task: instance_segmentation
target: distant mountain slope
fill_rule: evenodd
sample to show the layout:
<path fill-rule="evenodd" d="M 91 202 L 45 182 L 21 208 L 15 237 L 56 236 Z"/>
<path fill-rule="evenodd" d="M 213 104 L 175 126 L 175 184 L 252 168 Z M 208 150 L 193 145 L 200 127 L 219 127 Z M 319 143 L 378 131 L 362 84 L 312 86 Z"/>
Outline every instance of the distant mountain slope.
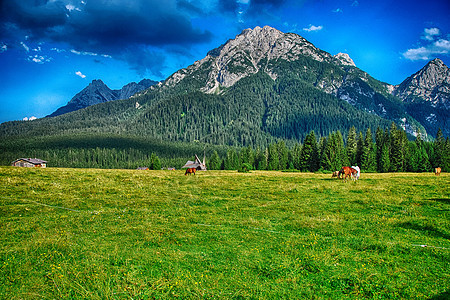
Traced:
<path fill-rule="evenodd" d="M 398 98 L 391 94 L 392 86 L 375 79 L 365 72 L 355 67 L 353 61 L 347 54 L 341 53 L 334 56 L 324 51 L 319 49 L 302 37 L 293 33 L 284 33 L 268 26 L 245 30 L 234 39 L 228 41 L 223 45 L 209 52 L 205 58 L 184 69 L 178 71 L 172 75 L 165 81 L 151 88 L 155 90 L 166 91 L 179 91 L 191 89 L 199 90 L 207 93 L 226 94 L 227 89 L 243 78 L 262 72 L 267 74 L 275 81 L 282 78 L 288 78 L 297 79 L 321 91 L 346 101 L 358 109 L 365 111 L 396 122 L 412 135 L 416 135 L 418 130 L 426 134 L 424 127 L 408 113 L 405 104 Z"/>
<path fill-rule="evenodd" d="M 434 133 L 441 127 L 444 135 L 450 136 L 450 69 L 439 59 L 434 59 L 420 70 L 406 79 L 399 85 L 395 87 L 393 94 L 403 100 L 407 105 L 407 109 L 408 113 L 421 122 L 428 131 Z"/>
<path fill-rule="evenodd" d="M 81 109 L 93 105 L 119 99 L 128 99 L 133 95 L 144 90 L 157 83 L 157 82 L 148 79 L 144 79 L 138 83 L 133 82 L 124 86 L 119 90 L 112 90 L 101 80 L 94 80 L 85 88 L 73 97 L 65 106 L 61 107 L 47 117 L 52 117 Z"/>
<path fill-rule="evenodd" d="M 388 128 L 391 122 L 395 122 L 411 135 L 422 134 L 436 134 L 437 130 L 430 132 L 419 122 L 420 118 L 412 113 L 412 103 L 397 97 L 395 93 L 396 87 L 379 81 L 356 67 L 348 55 L 341 53 L 334 56 L 317 48 L 298 34 L 284 33 L 267 26 L 263 28 L 248 29 L 223 45 L 208 52 L 206 57 L 176 72 L 163 81 L 124 100 L 108 101 L 59 116 L 27 122 L 10 122 L 0 125 L 0 137 L 67 135 L 92 133 L 150 137 L 167 141 L 198 142 L 227 145 L 262 147 L 276 140 L 301 141 L 312 130 L 321 137 L 338 130 L 345 135 L 351 126 L 355 126 L 357 131 L 365 132 L 369 126 L 374 133 L 377 127 Z M 106 99 L 111 94 L 98 82 L 93 82 L 91 87 L 86 89 L 77 99 Z M 89 100 L 73 100 L 74 105 L 80 103 L 90 104 Z M 437 115 L 440 108 L 429 106 L 430 111 Z"/>

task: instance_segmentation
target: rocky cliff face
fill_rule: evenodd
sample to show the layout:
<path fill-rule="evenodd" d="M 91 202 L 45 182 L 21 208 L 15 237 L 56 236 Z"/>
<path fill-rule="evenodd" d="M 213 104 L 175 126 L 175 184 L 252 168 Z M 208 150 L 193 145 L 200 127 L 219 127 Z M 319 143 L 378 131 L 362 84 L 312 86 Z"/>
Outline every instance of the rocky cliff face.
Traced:
<path fill-rule="evenodd" d="M 430 62 L 420 70 L 406 79 L 399 85 L 394 87 L 393 94 L 403 100 L 407 105 L 407 112 L 411 115 L 425 126 L 426 130 L 434 134 L 440 128 L 445 136 L 450 136 L 450 69 L 440 59 L 436 58 Z"/>
<path fill-rule="evenodd" d="M 425 101 L 436 107 L 437 106 L 442 106 L 448 109 L 450 108 L 450 70 L 440 59 L 436 58 L 428 63 L 427 65 L 416 73 L 409 77 L 399 85 L 396 86 L 393 94 L 400 98 L 406 102 L 420 102 Z"/>
<path fill-rule="evenodd" d="M 80 109 L 93 105 L 110 101 L 129 98 L 135 94 L 144 90 L 155 84 L 156 82 L 148 79 L 144 79 L 138 83 L 133 82 L 124 86 L 119 90 L 112 90 L 101 80 L 94 80 L 85 88 L 73 97 L 65 106 L 61 107 L 49 116 L 50 117 L 56 116 Z"/>
<path fill-rule="evenodd" d="M 311 58 L 316 61 L 330 63 L 342 66 L 355 66 L 349 55 L 343 53 L 333 56 L 326 52 L 319 49 L 302 37 L 293 33 L 285 33 L 268 26 L 262 27 L 258 27 L 244 30 L 243 32 L 219 47 L 208 52 L 206 57 L 185 69 L 180 70 L 167 79 L 162 86 L 172 87 L 188 76 L 190 76 L 202 69 L 207 69 L 206 84 L 200 89 L 204 92 L 209 93 L 219 92 L 221 87 L 229 87 L 233 85 L 241 79 L 261 71 L 267 73 L 273 80 L 281 75 L 277 73 L 274 62 L 280 60 L 291 62 L 299 59 L 299 57 L 304 56 Z"/>

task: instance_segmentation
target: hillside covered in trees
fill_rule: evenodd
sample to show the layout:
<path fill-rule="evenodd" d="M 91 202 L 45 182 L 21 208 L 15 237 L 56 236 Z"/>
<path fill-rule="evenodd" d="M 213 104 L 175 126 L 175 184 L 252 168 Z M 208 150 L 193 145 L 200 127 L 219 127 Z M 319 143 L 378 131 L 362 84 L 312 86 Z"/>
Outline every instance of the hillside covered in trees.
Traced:
<path fill-rule="evenodd" d="M 408 104 L 388 91 L 393 87 L 376 80 L 358 68 L 347 58 L 345 62 L 317 48 L 296 34 L 285 34 L 270 27 L 247 30 L 220 47 L 209 52 L 205 58 L 175 73 L 164 81 L 127 99 L 110 101 L 54 117 L 28 121 L 7 122 L 0 124 L 0 163 L 6 165 L 16 158 L 34 156 L 49 161 L 49 166 L 73 167 L 132 168 L 143 165 L 158 167 L 157 158 L 163 167 L 179 167 L 196 154 L 206 153 L 212 168 L 237 169 L 243 162 L 257 169 L 296 169 L 304 171 L 333 170 L 344 164 L 357 164 L 367 171 L 424 171 L 439 165 L 447 169 L 448 143 L 443 134 L 448 128 L 437 130 L 436 142 L 430 142 L 433 133 L 427 132 L 424 126 L 408 113 Z M 445 119 L 446 110 L 437 120 Z"/>

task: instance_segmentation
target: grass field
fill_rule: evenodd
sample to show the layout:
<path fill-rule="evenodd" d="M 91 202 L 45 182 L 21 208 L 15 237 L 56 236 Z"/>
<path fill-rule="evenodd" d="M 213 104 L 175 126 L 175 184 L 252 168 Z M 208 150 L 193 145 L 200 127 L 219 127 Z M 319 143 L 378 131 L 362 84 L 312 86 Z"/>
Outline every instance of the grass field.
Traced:
<path fill-rule="evenodd" d="M 335 299 L 446 299 L 450 296 L 450 175 L 416 174 L 362 174 L 360 181 L 343 183 L 327 174 L 268 172 L 239 173 L 231 171 L 215 171 L 199 172 L 194 176 L 184 176 L 183 171 L 155 171 L 76 169 L 35 169 L 0 167 L 0 298 L 5 299 Z"/>

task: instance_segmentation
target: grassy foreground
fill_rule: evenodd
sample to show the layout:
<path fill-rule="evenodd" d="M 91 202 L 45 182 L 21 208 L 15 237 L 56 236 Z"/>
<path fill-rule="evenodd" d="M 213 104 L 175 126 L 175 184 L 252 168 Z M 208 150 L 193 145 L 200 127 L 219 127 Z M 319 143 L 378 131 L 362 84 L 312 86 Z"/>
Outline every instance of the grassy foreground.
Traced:
<path fill-rule="evenodd" d="M 326 174 L 267 172 L 240 173 L 229 171 L 209 171 L 186 177 L 182 171 L 103 170 L 91 169 L 35 169 L 0 167 L 0 298 L 5 299 L 313 299 L 446 299 L 450 294 L 450 175 L 414 174 L 363 174 L 357 183 L 339 181 Z"/>

